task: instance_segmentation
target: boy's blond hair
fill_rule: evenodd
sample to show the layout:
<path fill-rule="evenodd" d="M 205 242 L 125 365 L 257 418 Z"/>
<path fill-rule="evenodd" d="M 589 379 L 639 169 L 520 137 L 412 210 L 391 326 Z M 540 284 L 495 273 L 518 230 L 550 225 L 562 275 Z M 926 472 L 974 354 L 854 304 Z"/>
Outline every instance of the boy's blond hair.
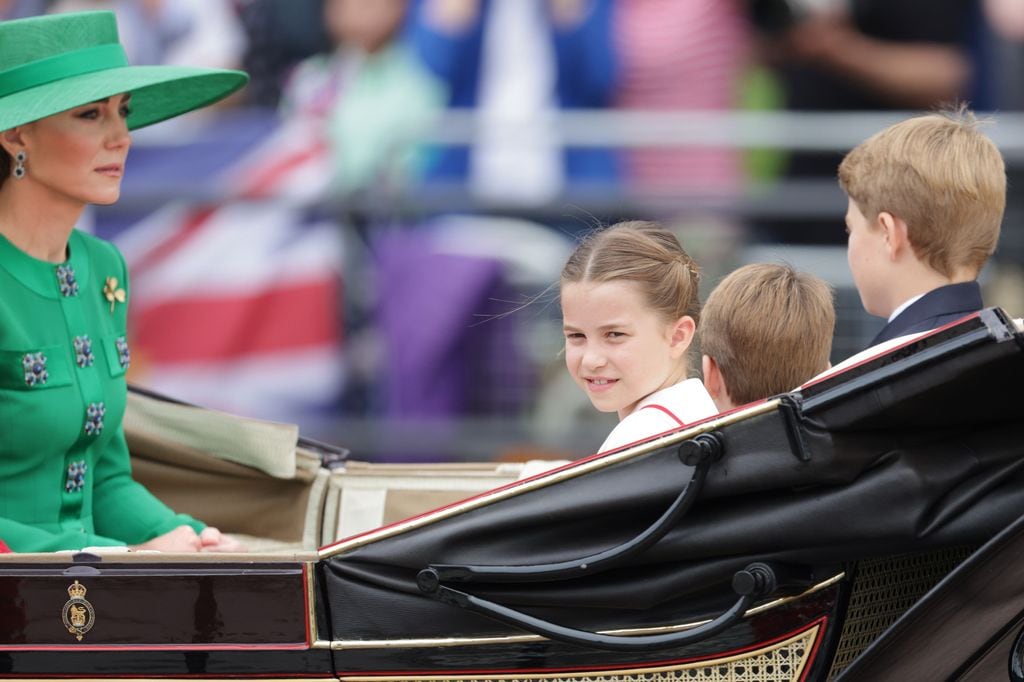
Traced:
<path fill-rule="evenodd" d="M 750 264 L 735 270 L 716 287 L 705 303 L 700 334 L 701 352 L 715 360 L 731 400 L 736 406 L 794 389 L 828 367 L 835 320 L 832 290 L 824 280 L 781 264 Z"/>
<path fill-rule="evenodd" d="M 994 251 L 998 240 L 1006 199 L 1005 163 L 995 144 L 979 130 L 979 123 L 970 111 L 962 106 L 958 109 L 915 117 L 890 126 L 849 151 L 839 167 L 839 183 L 872 225 L 880 212 L 887 212 L 906 222 L 910 242 L 916 256 L 942 275 L 952 277 L 956 269 L 968 266 L 978 272 Z"/>

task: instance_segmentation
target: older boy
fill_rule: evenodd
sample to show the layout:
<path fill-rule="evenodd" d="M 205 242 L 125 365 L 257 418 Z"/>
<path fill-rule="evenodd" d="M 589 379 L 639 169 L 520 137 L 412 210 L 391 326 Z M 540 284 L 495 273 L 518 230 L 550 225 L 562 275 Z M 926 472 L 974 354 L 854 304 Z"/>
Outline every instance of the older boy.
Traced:
<path fill-rule="evenodd" d="M 994 143 L 980 132 L 974 115 L 962 107 L 956 111 L 925 115 L 899 122 L 861 143 L 846 156 L 839 167 L 839 183 L 849 198 L 846 219 L 849 265 L 865 310 L 889 321 L 870 345 L 912 333 L 931 330 L 984 307 L 976 278 L 997 244 L 1005 204 L 1006 184 L 1004 161 Z"/>
<path fill-rule="evenodd" d="M 705 386 L 720 411 L 791 390 L 828 368 L 835 318 L 831 288 L 824 280 L 782 264 L 753 264 L 739 268 L 728 276 L 714 289 L 703 308 L 700 329 L 703 374 Z"/>

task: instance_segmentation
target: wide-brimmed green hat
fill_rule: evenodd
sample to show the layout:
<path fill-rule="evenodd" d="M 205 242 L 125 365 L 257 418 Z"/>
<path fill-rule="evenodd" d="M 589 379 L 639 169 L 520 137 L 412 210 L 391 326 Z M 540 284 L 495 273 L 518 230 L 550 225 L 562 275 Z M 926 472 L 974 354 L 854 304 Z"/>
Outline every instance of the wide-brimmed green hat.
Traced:
<path fill-rule="evenodd" d="M 161 121 L 215 102 L 244 86 L 249 77 L 242 71 L 172 66 L 129 66 L 118 36 L 115 15 L 109 10 L 51 15 L 0 22 L 0 131 L 5 130 L 73 108 L 125 92 L 132 94 L 128 128 L 135 129 Z"/>

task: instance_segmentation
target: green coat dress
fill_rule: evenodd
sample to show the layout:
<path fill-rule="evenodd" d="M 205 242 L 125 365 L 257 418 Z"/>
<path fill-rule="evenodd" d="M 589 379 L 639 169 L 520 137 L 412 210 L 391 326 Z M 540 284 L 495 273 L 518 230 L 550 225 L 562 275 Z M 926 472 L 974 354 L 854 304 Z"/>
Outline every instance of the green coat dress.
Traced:
<path fill-rule="evenodd" d="M 0 538 L 18 553 L 141 543 L 186 523 L 199 531 L 205 526 L 188 516 L 175 514 L 132 478 L 122 421 L 126 402 L 125 372 L 131 359 L 126 339 L 127 275 L 124 259 L 113 245 L 75 230 L 69 238 L 69 259 L 59 266 L 26 255 L 0 234 Z"/>

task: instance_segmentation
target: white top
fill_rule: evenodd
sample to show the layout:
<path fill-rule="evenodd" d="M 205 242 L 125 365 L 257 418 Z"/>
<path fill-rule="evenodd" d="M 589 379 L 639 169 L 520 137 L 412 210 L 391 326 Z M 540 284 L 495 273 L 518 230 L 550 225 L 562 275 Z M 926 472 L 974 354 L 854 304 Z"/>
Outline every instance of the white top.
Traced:
<path fill-rule="evenodd" d="M 702 383 L 699 379 L 691 378 L 656 392 L 639 402 L 634 411 L 625 418 L 613 429 L 598 451 L 604 452 L 637 442 L 679 427 L 716 415 L 719 411 Z"/>

